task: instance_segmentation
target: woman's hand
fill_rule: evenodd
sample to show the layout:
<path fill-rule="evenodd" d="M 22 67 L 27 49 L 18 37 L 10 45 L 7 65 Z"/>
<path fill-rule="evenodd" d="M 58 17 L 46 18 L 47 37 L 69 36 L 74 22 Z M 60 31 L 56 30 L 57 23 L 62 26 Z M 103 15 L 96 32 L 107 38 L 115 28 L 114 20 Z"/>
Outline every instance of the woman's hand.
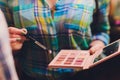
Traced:
<path fill-rule="evenodd" d="M 8 28 L 10 36 L 10 40 L 12 51 L 17 51 L 21 49 L 23 45 L 23 43 L 26 39 L 24 35 L 25 33 L 26 35 L 27 31 L 26 29 L 20 29 L 12 27 L 10 27 Z"/>
<path fill-rule="evenodd" d="M 91 55 L 95 53 L 97 51 L 105 47 L 104 43 L 102 41 L 98 40 L 94 40 L 90 45 L 91 48 L 89 50 Z"/>

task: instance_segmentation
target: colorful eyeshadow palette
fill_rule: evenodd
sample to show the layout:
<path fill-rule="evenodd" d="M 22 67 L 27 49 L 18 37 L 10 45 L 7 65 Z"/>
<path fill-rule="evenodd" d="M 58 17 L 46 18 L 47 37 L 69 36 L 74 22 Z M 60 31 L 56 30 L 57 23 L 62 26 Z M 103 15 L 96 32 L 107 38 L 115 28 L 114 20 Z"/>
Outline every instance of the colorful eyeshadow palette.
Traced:
<path fill-rule="evenodd" d="M 90 56 L 89 51 L 81 50 L 61 50 L 58 55 L 54 58 L 48 66 L 50 68 L 84 68 L 84 66 L 86 63 L 89 57 Z"/>

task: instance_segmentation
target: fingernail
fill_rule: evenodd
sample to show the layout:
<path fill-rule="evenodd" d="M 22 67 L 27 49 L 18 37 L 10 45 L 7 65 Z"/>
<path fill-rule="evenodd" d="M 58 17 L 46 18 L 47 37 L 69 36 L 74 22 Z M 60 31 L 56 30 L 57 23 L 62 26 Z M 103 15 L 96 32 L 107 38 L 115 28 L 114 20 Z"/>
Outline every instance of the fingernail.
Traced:
<path fill-rule="evenodd" d="M 21 38 L 16 38 L 16 41 L 21 41 Z"/>
<path fill-rule="evenodd" d="M 95 48 L 91 48 L 93 49 L 90 49 L 90 53 L 91 55 L 95 53 Z"/>
<path fill-rule="evenodd" d="M 20 34 L 25 35 L 27 34 L 27 29 L 23 28 L 22 31 L 23 32 Z"/>

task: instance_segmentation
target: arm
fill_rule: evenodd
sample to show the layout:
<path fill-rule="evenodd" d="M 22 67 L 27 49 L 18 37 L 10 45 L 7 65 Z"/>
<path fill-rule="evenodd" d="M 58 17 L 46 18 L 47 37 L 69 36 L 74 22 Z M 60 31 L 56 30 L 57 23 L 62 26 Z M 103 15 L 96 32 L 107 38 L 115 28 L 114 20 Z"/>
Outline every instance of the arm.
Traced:
<path fill-rule="evenodd" d="M 91 48 L 90 49 L 91 53 L 95 52 L 95 50 L 97 50 L 101 48 L 102 48 L 109 43 L 109 38 L 110 40 L 109 36 L 109 32 L 110 28 L 108 18 L 108 10 L 109 0 L 96 0 L 98 1 L 98 5 L 96 5 L 96 7 L 98 10 L 97 9 L 94 15 L 93 23 L 91 25 L 93 36 L 93 40 L 91 44 L 90 43 Z"/>

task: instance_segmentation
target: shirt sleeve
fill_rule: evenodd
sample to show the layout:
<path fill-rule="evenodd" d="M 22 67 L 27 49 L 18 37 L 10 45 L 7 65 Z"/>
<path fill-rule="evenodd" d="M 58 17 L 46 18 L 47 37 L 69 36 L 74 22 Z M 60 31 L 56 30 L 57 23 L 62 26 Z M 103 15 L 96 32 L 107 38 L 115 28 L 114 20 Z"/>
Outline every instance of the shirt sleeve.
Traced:
<path fill-rule="evenodd" d="M 93 16 L 93 23 L 91 25 L 93 36 L 93 40 L 100 40 L 104 42 L 106 46 L 109 42 L 110 40 L 109 34 L 110 30 L 109 19 L 108 21 L 108 16 L 109 10 L 108 12 L 109 8 L 108 10 L 109 1 L 111 0 L 96 0 L 96 10 Z"/>

